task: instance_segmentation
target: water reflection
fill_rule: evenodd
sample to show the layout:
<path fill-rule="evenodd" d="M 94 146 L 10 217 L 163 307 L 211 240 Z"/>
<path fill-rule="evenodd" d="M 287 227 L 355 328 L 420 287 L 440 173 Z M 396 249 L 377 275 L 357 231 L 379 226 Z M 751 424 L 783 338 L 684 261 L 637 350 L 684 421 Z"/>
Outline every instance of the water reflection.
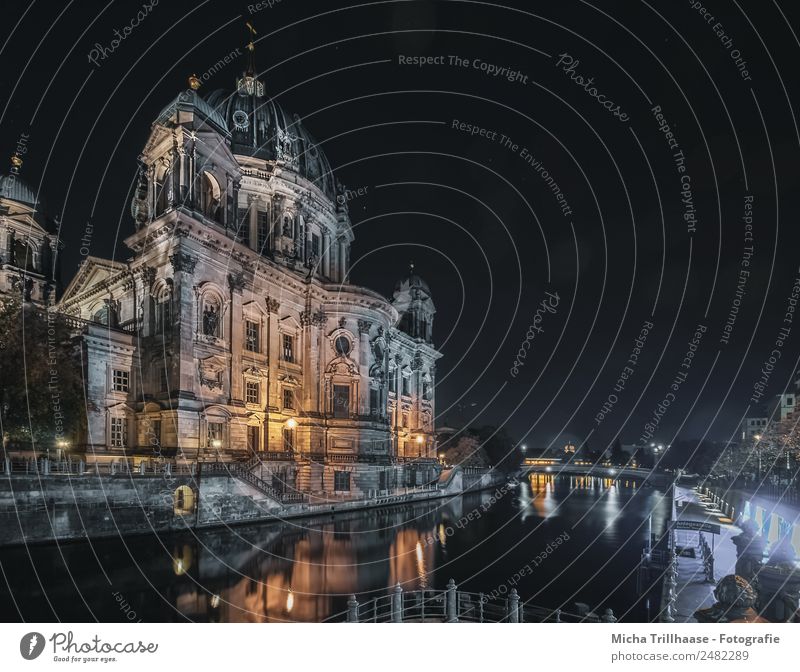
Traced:
<path fill-rule="evenodd" d="M 138 620 L 249 621 L 322 621 L 343 613 L 351 592 L 363 603 L 400 583 L 407 590 L 429 587 L 443 588 L 452 577 L 465 589 L 488 592 L 505 581 L 567 530 L 571 539 L 516 587 L 521 594 L 551 608 L 580 599 L 599 607 L 601 602 L 619 612 L 633 606 L 635 615 L 644 619 L 630 577 L 646 537 L 648 511 L 654 512 L 654 531 L 662 528 L 670 507 L 656 490 L 638 492 L 633 483 L 586 477 L 532 474 L 516 488 L 500 494 L 490 491 L 454 499 L 276 524 L 215 530 L 156 537 L 32 548 L 30 560 L 24 548 L 0 551 L 0 562 L 26 620 L 127 621 L 112 593 L 121 593 Z M 0 585 L 0 619 L 19 621 L 13 599 Z M 586 582 L 607 559 L 611 559 L 592 584 Z"/>

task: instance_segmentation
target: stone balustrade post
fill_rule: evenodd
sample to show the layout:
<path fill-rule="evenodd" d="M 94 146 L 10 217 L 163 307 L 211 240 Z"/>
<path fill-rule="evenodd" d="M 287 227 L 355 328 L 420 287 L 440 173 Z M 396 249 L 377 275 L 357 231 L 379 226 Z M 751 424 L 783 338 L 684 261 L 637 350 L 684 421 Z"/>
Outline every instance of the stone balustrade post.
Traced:
<path fill-rule="evenodd" d="M 347 623 L 359 623 L 359 603 L 354 594 L 351 595 L 347 603 Z"/>
<path fill-rule="evenodd" d="M 42 471 L 43 475 L 49 475 L 50 473 L 50 460 L 47 458 L 42 458 Z"/>
<path fill-rule="evenodd" d="M 85 471 L 85 463 L 83 460 L 79 460 L 78 463 L 77 473 L 80 475 L 83 475 Z"/>
<path fill-rule="evenodd" d="M 508 615 L 507 613 L 508 622 L 513 623 L 520 623 L 519 614 L 519 596 L 515 588 L 512 588 L 509 595 L 508 604 Z"/>
<path fill-rule="evenodd" d="M 451 623 L 458 622 L 457 607 L 457 587 L 452 577 L 447 584 L 445 600 L 446 598 L 446 621 Z"/>
<path fill-rule="evenodd" d="M 403 591 L 401 586 L 398 582 L 391 597 L 391 612 L 392 622 L 399 623 L 403 621 L 403 597 L 402 593 Z"/>

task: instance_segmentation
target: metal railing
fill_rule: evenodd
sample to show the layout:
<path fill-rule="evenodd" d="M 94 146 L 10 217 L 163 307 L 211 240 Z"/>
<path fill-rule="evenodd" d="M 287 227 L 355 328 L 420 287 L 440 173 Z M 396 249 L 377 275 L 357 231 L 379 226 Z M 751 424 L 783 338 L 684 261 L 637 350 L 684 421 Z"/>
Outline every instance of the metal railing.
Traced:
<path fill-rule="evenodd" d="M 230 462 L 209 462 L 201 464 L 201 473 L 208 474 L 225 474 L 237 478 L 246 482 L 279 503 L 297 503 L 306 502 L 308 498 L 305 494 L 298 492 L 289 492 L 279 490 L 254 473 L 242 463 Z"/>
<path fill-rule="evenodd" d="M 73 476 L 109 475 L 113 476 L 120 475 L 142 476 L 161 475 L 194 475 L 198 471 L 195 463 L 178 464 L 168 461 L 161 462 L 155 461 L 142 461 L 135 467 L 132 461 L 122 458 L 113 461 L 101 463 L 87 463 L 82 460 L 53 460 L 48 458 L 28 459 L 5 459 L 0 461 L 0 474 L 9 476 L 22 475 L 56 476 L 60 475 Z"/>
<path fill-rule="evenodd" d="M 510 590 L 507 597 L 499 598 L 485 594 L 458 590 L 452 578 L 444 590 L 428 589 L 406 591 L 398 584 L 387 594 L 359 602 L 355 595 L 350 595 L 346 611 L 334 615 L 325 620 L 343 620 L 350 623 L 383 622 L 476 622 L 480 623 L 567 622 L 616 622 L 613 611 L 608 608 L 601 617 L 590 611 L 571 613 L 523 603 L 514 588 Z"/>

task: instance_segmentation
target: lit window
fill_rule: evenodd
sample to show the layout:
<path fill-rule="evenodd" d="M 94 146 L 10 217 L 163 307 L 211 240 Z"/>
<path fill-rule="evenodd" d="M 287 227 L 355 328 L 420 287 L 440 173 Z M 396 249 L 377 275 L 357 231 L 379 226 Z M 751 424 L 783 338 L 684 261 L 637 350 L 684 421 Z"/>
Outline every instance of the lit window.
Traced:
<path fill-rule="evenodd" d="M 123 392 L 128 392 L 129 388 L 129 372 L 125 370 L 118 370 L 114 369 L 112 376 L 112 387 L 114 391 Z"/>
<path fill-rule="evenodd" d="M 258 404 L 259 400 L 259 383 L 255 381 L 246 381 L 246 402 L 249 404 Z"/>
<path fill-rule="evenodd" d="M 283 407 L 286 409 L 294 409 L 294 396 L 292 388 L 283 388 Z"/>
<path fill-rule="evenodd" d="M 252 352 L 259 352 L 259 323 L 251 320 L 246 320 L 245 325 L 245 349 Z"/>
<path fill-rule="evenodd" d="M 282 359 L 287 362 L 294 363 L 294 337 L 290 335 L 284 334 L 282 341 Z"/>
<path fill-rule="evenodd" d="M 126 418 L 122 417 L 111 417 L 110 435 L 111 447 L 121 448 L 126 446 L 127 440 L 127 425 Z"/>

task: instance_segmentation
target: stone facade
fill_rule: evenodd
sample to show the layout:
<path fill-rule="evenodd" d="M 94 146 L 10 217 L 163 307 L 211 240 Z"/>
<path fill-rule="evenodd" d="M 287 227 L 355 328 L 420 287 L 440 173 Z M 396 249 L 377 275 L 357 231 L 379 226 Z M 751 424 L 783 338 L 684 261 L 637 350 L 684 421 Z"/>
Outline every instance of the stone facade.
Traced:
<path fill-rule="evenodd" d="M 14 174 L 0 176 L 0 296 L 15 294 L 40 307 L 49 307 L 55 302 L 58 281 L 57 240 L 55 223 L 46 217 L 35 191 Z"/>
<path fill-rule="evenodd" d="M 398 283 L 392 300 L 349 282 L 350 246 L 354 238 L 345 201 L 323 154 L 296 116 L 292 120 L 263 93 L 263 86 L 247 71 L 233 93 L 215 92 L 204 98 L 194 89 L 182 93 L 157 117 L 140 158 L 139 178 L 131 209 L 137 228 L 125 241 L 133 257 L 124 263 L 88 256 L 57 305 L 83 331 L 89 415 L 86 448 L 100 458 L 132 455 L 181 458 L 191 460 L 247 458 L 256 453 L 293 477 L 302 490 L 349 491 L 356 480 L 369 490 L 427 481 L 433 474 L 407 476 L 412 470 L 365 469 L 368 465 L 418 461 L 430 465 L 435 462 L 434 415 L 435 366 L 440 354 L 432 343 L 434 308 L 429 287 L 413 271 Z"/>

